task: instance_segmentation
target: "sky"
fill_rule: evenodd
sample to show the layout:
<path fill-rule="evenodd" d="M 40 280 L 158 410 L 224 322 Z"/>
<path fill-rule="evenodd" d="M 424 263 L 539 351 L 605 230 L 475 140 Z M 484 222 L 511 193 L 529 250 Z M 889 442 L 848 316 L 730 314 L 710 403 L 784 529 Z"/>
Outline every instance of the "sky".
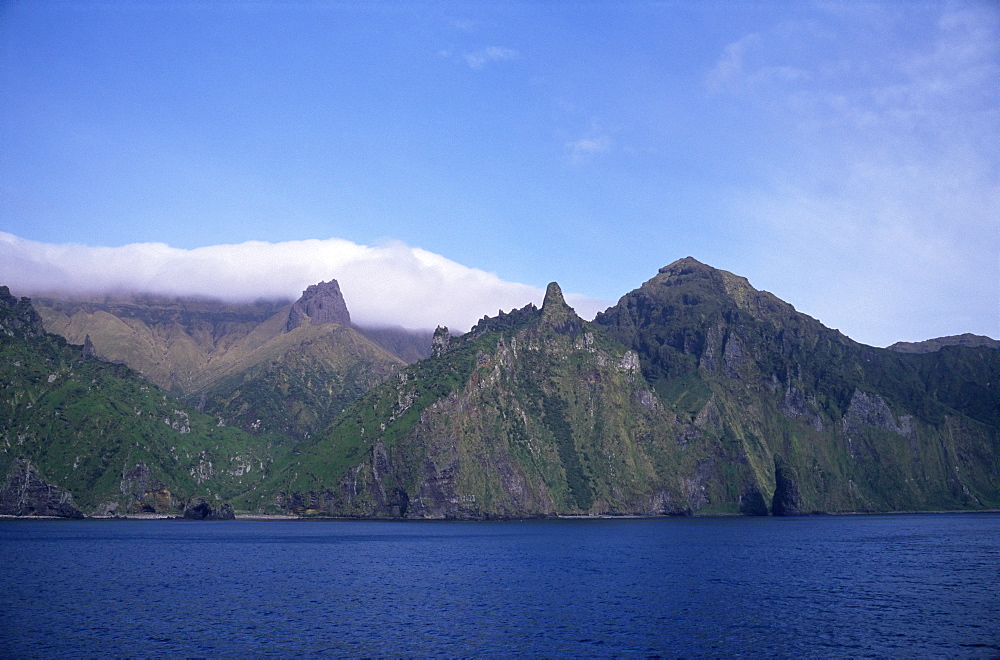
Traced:
<path fill-rule="evenodd" d="M 0 1 L 0 282 L 22 296 L 60 289 L 89 292 L 132 290 L 231 298 L 296 297 L 309 283 L 338 278 L 355 322 L 465 330 L 480 317 L 541 300 L 547 282 L 558 281 L 572 306 L 588 319 L 655 275 L 659 268 L 686 256 L 737 274 L 858 341 L 877 346 L 968 332 L 1000 338 L 1000 5 L 992 0 L 947 2 L 682 2 L 264 2 L 116 2 Z"/>

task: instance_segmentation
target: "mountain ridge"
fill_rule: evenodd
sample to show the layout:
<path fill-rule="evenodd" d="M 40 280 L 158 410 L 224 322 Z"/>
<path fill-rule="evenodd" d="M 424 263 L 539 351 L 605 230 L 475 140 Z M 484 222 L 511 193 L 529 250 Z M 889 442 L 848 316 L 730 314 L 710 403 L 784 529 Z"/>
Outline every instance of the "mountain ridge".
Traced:
<path fill-rule="evenodd" d="M 278 500 L 293 512 L 399 517 L 529 517 L 534 515 L 728 513 L 788 515 L 816 511 L 879 511 L 996 506 L 1000 501 L 994 478 L 1000 467 L 999 421 L 991 414 L 1000 376 L 1000 351 L 961 349 L 951 357 L 912 357 L 859 344 L 740 278 L 688 258 L 672 263 L 589 324 L 567 307 L 556 284 L 550 285 L 541 311 L 530 306 L 485 320 L 433 357 L 407 369 L 356 404 L 304 455 Z M 608 471 L 612 456 L 627 456 L 632 482 L 619 482 Z M 627 364 L 643 378 L 628 385 L 607 366 Z M 524 437 L 545 444 L 548 453 L 529 455 L 521 447 Z M 523 497 L 494 490 L 498 478 Z M 970 374 L 959 383 L 953 373 Z M 349 449 L 342 456 L 330 446 Z"/>
<path fill-rule="evenodd" d="M 344 373 L 339 358 L 322 365 L 332 346 L 382 351 L 347 325 L 312 318 L 288 332 L 288 306 L 243 332 L 242 339 L 271 354 L 248 368 L 233 364 L 211 400 L 207 395 L 196 405 L 251 432 L 241 443 L 267 442 L 272 456 L 257 477 L 225 491 L 238 510 L 381 518 L 523 518 L 564 515 L 793 515 L 802 513 L 997 508 L 1000 504 L 1000 349 L 983 346 L 951 346 L 915 355 L 859 344 L 737 276 L 688 258 L 672 262 L 588 323 L 567 304 L 557 283 L 549 284 L 541 309 L 532 304 L 480 320 L 467 334 L 452 337 L 445 327 L 434 332 L 432 356 L 357 383 L 342 414 L 323 391 Z M 156 479 L 137 476 L 120 490 L 153 502 L 175 477 L 162 473 Z M 45 334 L 29 303 L 20 301 L 7 323 Z M 64 489 L 65 467 L 55 472 L 45 463 L 39 477 Z M 167 421 L 181 429 L 188 425 L 173 411 Z M 220 355 L 213 366 L 223 372 L 227 362 Z"/>

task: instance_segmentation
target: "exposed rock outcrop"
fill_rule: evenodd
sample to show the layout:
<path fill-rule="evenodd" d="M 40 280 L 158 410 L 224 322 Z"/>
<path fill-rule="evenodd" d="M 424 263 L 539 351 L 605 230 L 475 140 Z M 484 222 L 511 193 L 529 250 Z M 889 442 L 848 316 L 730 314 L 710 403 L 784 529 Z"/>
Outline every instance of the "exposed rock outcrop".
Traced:
<path fill-rule="evenodd" d="M 337 323 L 343 325 L 350 325 L 351 319 L 337 280 L 330 281 L 308 286 L 299 299 L 293 305 L 289 313 L 286 329 L 289 332 L 300 326 L 308 324 Z"/>
<path fill-rule="evenodd" d="M 800 515 L 805 513 L 802 507 L 802 498 L 800 490 L 798 476 L 794 468 L 780 457 L 775 457 L 775 487 L 771 508 L 773 516 L 785 516 Z"/>
<path fill-rule="evenodd" d="M 235 519 L 234 511 L 231 505 L 226 502 L 217 508 L 213 508 L 204 498 L 198 497 L 193 497 L 188 502 L 184 509 L 184 519 L 191 520 L 231 520 Z"/>
<path fill-rule="evenodd" d="M 154 476 L 150 468 L 144 462 L 137 462 L 133 468 L 123 470 L 120 486 L 120 494 L 132 497 L 127 506 L 127 512 L 160 513 L 172 509 L 178 509 L 180 503 L 164 482 Z"/>
<path fill-rule="evenodd" d="M 23 297 L 19 299 L 12 295 L 7 286 L 0 286 L 0 332 L 9 336 L 16 336 L 24 339 L 42 336 L 45 332 L 41 318 L 34 309 L 29 298 Z"/>
<path fill-rule="evenodd" d="M 909 436 L 912 431 L 911 416 L 902 416 L 898 422 L 887 403 L 879 395 L 866 393 L 856 389 L 853 393 L 849 407 L 843 421 L 843 427 L 849 438 L 855 437 L 861 434 L 866 426 L 895 433 L 902 436 Z"/>
<path fill-rule="evenodd" d="M 27 459 L 15 459 L 5 481 L 0 489 L 0 514 L 20 516 L 53 516 L 69 518 L 84 518 L 83 514 L 73 506 L 73 498 L 72 494 L 44 480 L 34 466 Z"/>
<path fill-rule="evenodd" d="M 81 351 L 81 357 L 85 358 L 92 357 L 97 357 L 96 349 L 94 347 L 89 334 L 87 334 Z"/>
<path fill-rule="evenodd" d="M 432 348 L 431 346 L 432 356 L 438 357 L 448 350 L 451 338 L 450 332 L 447 327 L 438 326 L 435 330 L 432 340 Z"/>
<path fill-rule="evenodd" d="M 561 334 L 574 336 L 580 333 L 582 329 L 582 320 L 566 302 L 559 285 L 555 282 L 548 284 L 542 307 L 541 321 L 543 326 L 550 328 Z"/>

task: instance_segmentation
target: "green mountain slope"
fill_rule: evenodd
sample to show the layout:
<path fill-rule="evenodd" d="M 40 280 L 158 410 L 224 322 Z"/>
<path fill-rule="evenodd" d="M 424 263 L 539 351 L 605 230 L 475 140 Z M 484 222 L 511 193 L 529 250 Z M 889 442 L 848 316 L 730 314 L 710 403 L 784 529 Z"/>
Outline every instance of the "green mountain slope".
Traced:
<path fill-rule="evenodd" d="M 37 304 L 47 329 L 77 344 L 90 340 L 97 355 L 110 361 L 125 363 L 190 405 L 252 433 L 276 433 L 298 440 L 325 427 L 351 402 L 406 364 L 391 351 L 395 349 L 410 357 L 420 354 L 424 342 L 429 349 L 429 337 L 399 329 L 361 330 L 354 328 L 336 280 L 309 287 L 293 306 L 282 302 L 229 303 L 216 300 L 138 296 L 85 301 L 45 298 Z"/>
<path fill-rule="evenodd" d="M 277 476 L 270 487 L 283 489 L 278 501 L 287 510 L 341 515 L 470 518 L 517 517 L 562 514 L 686 514 L 706 506 L 706 493 L 722 498 L 718 485 L 705 481 L 704 460 L 724 452 L 691 433 L 659 401 L 642 377 L 637 353 L 603 337 L 567 307 L 557 286 L 551 284 L 541 311 L 532 306 L 483 322 L 432 358 L 413 365 L 351 407 L 328 432 L 303 449 L 285 476 Z M 750 484 L 736 484 L 739 496 L 756 503 L 761 497 Z"/>
<path fill-rule="evenodd" d="M 208 383 L 186 398 L 200 409 L 253 433 L 276 433 L 299 439 L 326 427 L 351 403 L 396 372 L 404 363 L 350 327 L 333 323 L 304 325 L 277 336 L 259 347 L 238 355 L 231 353 L 209 367 L 203 377 Z"/>
<path fill-rule="evenodd" d="M 16 475 L 69 491 L 78 510 L 85 512 L 181 511 L 192 496 L 203 496 L 216 504 L 254 487 L 285 451 L 270 436 L 253 437 L 237 429 L 219 426 L 216 419 L 189 409 L 123 365 L 101 362 L 81 347 L 44 332 L 41 321 L 28 300 L 13 298 L 6 287 L 0 287 L 0 477 Z M 14 478 L 8 478 L 3 495 L 17 497 Z"/>
<path fill-rule="evenodd" d="M 85 300 L 40 298 L 33 301 L 33 305 L 42 318 L 47 331 L 63 336 L 69 343 L 82 345 L 89 335 L 99 356 L 109 361 L 126 364 L 160 387 L 180 396 L 205 386 L 208 368 L 232 351 L 234 358 L 264 344 L 283 332 L 290 305 L 283 301 L 259 301 L 255 303 L 228 303 L 216 300 L 137 295 Z"/>
<path fill-rule="evenodd" d="M 997 349 L 950 347 L 929 355 L 908 355 L 860 345 L 765 292 L 757 291 L 744 279 L 687 258 L 674 263 L 594 320 L 612 337 L 639 352 L 645 374 L 667 406 L 690 418 L 709 417 L 703 431 L 738 442 L 762 492 L 774 495 L 776 468 L 797 491 L 784 507 L 791 511 L 876 511 L 998 505 L 1000 464 L 1000 353 Z"/>
<path fill-rule="evenodd" d="M 579 319 L 552 285 L 541 311 L 530 307 L 484 321 L 434 357 L 413 365 L 348 409 L 332 428 L 303 446 L 286 474 L 277 474 L 259 491 L 289 511 L 337 515 L 478 518 L 564 514 L 797 513 L 816 511 L 886 511 L 996 507 L 1000 504 L 1000 397 L 1000 350 L 952 347 L 927 355 L 907 355 L 860 345 L 736 276 L 686 258 L 673 264 L 589 324 Z"/>
<path fill-rule="evenodd" d="M 96 343 L 78 347 L 45 333 L 29 302 L 0 291 L 0 480 L 0 512 L 72 515 L 74 511 L 178 510 L 194 497 L 232 501 L 239 509 L 342 516 L 477 519 L 565 515 L 787 514 L 829 512 L 1000 508 L 1000 349 L 988 345 L 943 345 L 930 352 L 906 353 L 860 345 L 737 276 L 686 258 L 675 262 L 588 324 L 567 306 L 557 285 L 550 285 L 544 303 L 486 319 L 457 339 L 441 328 L 433 337 L 433 356 L 407 366 L 351 327 L 336 283 L 314 285 L 295 306 L 244 324 L 232 319 L 195 333 L 192 317 L 180 323 L 187 337 L 155 346 L 216 346 L 187 380 L 190 400 L 180 403 L 124 366 L 93 358 Z M 174 326 L 142 322 L 154 334 Z"/>

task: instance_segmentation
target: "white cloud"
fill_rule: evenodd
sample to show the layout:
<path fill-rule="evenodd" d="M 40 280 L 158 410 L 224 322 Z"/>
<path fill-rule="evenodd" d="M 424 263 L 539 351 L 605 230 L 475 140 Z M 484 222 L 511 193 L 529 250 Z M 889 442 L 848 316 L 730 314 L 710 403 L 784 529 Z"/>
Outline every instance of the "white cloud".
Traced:
<path fill-rule="evenodd" d="M 569 151 L 570 161 L 574 164 L 581 164 L 587 162 L 592 159 L 595 155 L 609 151 L 612 145 L 612 141 L 610 137 L 606 135 L 596 135 L 569 142 L 565 145 Z"/>
<path fill-rule="evenodd" d="M 765 43 L 756 38 L 727 47 L 709 81 L 716 89 L 738 96 L 750 117 L 758 113 L 787 130 L 783 137 L 794 150 L 768 172 L 771 184 L 738 192 L 734 223 L 749 237 L 744 258 L 764 275 L 760 284 L 789 301 L 813 301 L 802 310 L 862 341 L 876 345 L 968 332 L 997 336 L 1000 326 L 998 311 L 1000 236 L 996 225 L 1000 206 L 1000 168 L 994 157 L 1000 147 L 1000 116 L 991 97 L 1000 68 L 997 60 L 1000 26 L 997 15 L 944 11 L 930 23 L 926 39 L 894 41 L 881 50 L 871 43 L 889 38 L 901 17 L 878 14 L 878 28 L 841 35 L 845 43 L 859 42 L 832 58 L 810 63 L 787 59 L 791 50 L 775 30 Z M 805 71 L 802 76 L 779 77 L 758 75 L 784 61 Z M 754 67 L 748 66 L 747 47 L 754 45 Z M 809 272 L 820 276 L 800 279 L 799 272 Z"/>
<path fill-rule="evenodd" d="M 760 34 L 752 33 L 726 46 L 716 63 L 715 67 L 709 72 L 708 79 L 709 87 L 714 91 L 723 91 L 737 84 L 745 76 L 745 61 L 748 51 L 754 48 L 761 40 Z"/>
<path fill-rule="evenodd" d="M 510 48 L 496 46 L 492 46 L 473 52 L 464 54 L 464 58 L 468 66 L 473 69 L 482 69 L 488 64 L 499 62 L 510 61 L 518 59 L 520 55 L 518 51 Z"/>
<path fill-rule="evenodd" d="M 354 321 L 362 325 L 399 325 L 412 328 L 432 328 L 439 324 L 463 332 L 484 316 L 524 306 L 527 302 L 542 303 L 543 289 L 500 279 L 494 274 L 465 266 L 434 253 L 400 243 L 371 247 L 339 239 L 293 241 L 278 243 L 259 242 L 180 249 L 160 243 L 134 244 L 111 248 L 34 242 L 0 231 L 0 284 L 8 285 L 16 295 L 39 295 L 47 293 L 100 294 L 115 292 L 140 292 L 167 295 L 192 295 L 234 300 L 266 298 L 296 299 L 309 284 L 337 278 Z M 566 297 L 590 318 L 602 303 L 582 296 Z"/>

